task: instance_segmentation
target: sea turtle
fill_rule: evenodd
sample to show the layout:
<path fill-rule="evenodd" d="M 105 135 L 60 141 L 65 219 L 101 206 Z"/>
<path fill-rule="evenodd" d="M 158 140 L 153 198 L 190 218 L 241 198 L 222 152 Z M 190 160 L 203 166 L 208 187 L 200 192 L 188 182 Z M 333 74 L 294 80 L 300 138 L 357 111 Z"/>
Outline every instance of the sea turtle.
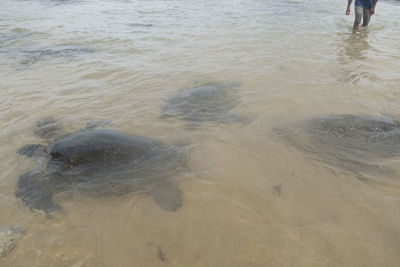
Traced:
<path fill-rule="evenodd" d="M 239 84 L 229 83 L 216 83 L 209 83 L 183 90 L 172 96 L 168 99 L 166 105 L 161 109 L 162 117 L 176 117 L 192 123 L 198 123 L 207 121 L 211 121 L 220 123 L 243 122 L 247 119 L 232 112 L 231 111 L 240 104 L 240 98 L 237 91 Z"/>
<path fill-rule="evenodd" d="M 169 146 L 157 140 L 133 135 L 116 130 L 106 129 L 99 129 L 92 125 L 71 134 L 57 136 L 59 125 L 52 119 L 40 120 L 37 125 L 36 134 L 51 140 L 48 146 L 37 144 L 27 145 L 19 149 L 17 153 L 31 157 L 42 158 L 43 165 L 20 176 L 17 185 L 16 196 L 22 200 L 25 205 L 32 209 L 44 210 L 47 214 L 62 208 L 51 200 L 53 195 L 59 192 L 75 191 L 89 193 L 95 195 L 120 194 L 133 191 L 152 195 L 155 202 L 164 210 L 175 211 L 182 205 L 182 192 L 173 176 L 177 172 L 185 169 L 186 163 L 186 155 L 184 147 Z"/>
<path fill-rule="evenodd" d="M 362 116 L 345 114 L 343 115 L 333 115 L 322 117 L 317 117 L 290 128 L 281 129 L 280 133 L 284 140 L 302 150 L 310 153 L 316 159 L 345 169 L 353 172 L 360 178 L 371 178 L 380 175 L 392 173 L 388 168 L 382 168 L 391 163 L 400 156 L 400 123 L 387 116 Z"/>

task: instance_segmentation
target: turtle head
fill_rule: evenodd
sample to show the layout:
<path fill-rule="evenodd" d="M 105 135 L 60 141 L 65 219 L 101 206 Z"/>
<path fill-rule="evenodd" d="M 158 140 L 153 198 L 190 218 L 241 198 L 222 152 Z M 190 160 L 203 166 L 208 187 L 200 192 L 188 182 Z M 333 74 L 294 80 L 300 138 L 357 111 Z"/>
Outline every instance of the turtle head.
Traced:
<path fill-rule="evenodd" d="M 76 161 L 75 159 L 74 161 L 74 154 L 66 150 L 64 146 L 57 144 L 59 143 L 54 143 L 48 147 L 47 152 L 50 157 L 48 164 L 48 168 L 50 167 L 51 169 L 56 168 L 54 169 L 58 169 L 61 167 L 70 168 L 74 166 L 78 165 Z"/>

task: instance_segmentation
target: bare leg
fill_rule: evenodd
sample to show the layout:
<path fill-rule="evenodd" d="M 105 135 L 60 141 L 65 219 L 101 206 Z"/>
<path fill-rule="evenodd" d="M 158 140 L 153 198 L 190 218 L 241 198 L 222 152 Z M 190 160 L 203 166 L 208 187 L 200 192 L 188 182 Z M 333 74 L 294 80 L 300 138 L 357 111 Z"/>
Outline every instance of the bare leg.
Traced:
<path fill-rule="evenodd" d="M 359 27 L 359 26 L 360 25 L 355 23 L 353 27 L 353 32 L 354 34 L 357 30 L 358 32 Z"/>
<path fill-rule="evenodd" d="M 355 6 L 355 19 L 353 29 L 353 33 L 354 33 L 359 30 L 359 25 L 360 25 L 363 14 L 363 8 L 359 6 Z"/>
<path fill-rule="evenodd" d="M 367 27 L 369 23 L 370 19 L 370 11 L 368 9 L 364 9 L 363 12 L 363 22 L 362 27 Z"/>

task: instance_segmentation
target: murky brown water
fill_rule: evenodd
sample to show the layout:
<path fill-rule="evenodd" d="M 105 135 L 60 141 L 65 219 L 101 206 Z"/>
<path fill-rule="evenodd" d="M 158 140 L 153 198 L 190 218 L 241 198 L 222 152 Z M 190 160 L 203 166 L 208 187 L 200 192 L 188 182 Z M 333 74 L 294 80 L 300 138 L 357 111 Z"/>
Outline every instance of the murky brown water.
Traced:
<path fill-rule="evenodd" d="M 280 141 L 273 133 L 273 128 L 326 114 L 391 115 L 399 119 L 400 22 L 396 19 L 400 11 L 399 4 L 380 1 L 370 27 L 355 35 L 350 34 L 353 18 L 344 16 L 346 5 L 343 1 L 179 1 L 102 0 L 98 1 L 27 1 L 1 0 L 0 19 L 0 162 L 0 225 L 22 225 L 28 232 L 10 255 L 0 260 L 1 266 L 349 266 L 400 266 L 400 183 L 395 180 L 383 183 L 357 179 L 352 173 L 312 160 L 300 151 Z M 59 194 L 54 199 L 64 207 L 64 213 L 49 220 L 42 212 L 31 212 L 14 195 L 18 177 L 36 165 L 30 160 L 17 155 L 15 151 L 23 145 L 42 141 L 33 134 L 36 120 L 49 115 L 59 118 L 69 132 L 77 130 L 93 119 L 112 120 L 112 128 L 133 134 L 155 138 L 169 144 L 190 141 L 189 162 L 191 171 L 180 176 L 184 205 L 174 213 L 166 212 L 157 207 L 150 197 L 132 194 L 95 198 L 77 194 Z M 208 82 L 240 82 L 241 105 L 233 111 L 254 118 L 250 125 L 202 123 L 200 127 L 189 127 L 181 119 L 160 119 L 160 111 L 167 98 L 181 89 Z M 399 159 L 393 159 L 393 165 L 398 167 Z"/>

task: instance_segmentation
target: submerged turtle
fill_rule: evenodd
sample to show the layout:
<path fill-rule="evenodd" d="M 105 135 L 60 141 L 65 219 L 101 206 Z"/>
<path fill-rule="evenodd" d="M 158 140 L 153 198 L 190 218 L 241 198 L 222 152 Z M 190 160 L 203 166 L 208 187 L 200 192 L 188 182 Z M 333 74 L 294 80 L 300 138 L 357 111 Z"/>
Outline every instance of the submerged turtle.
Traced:
<path fill-rule="evenodd" d="M 64 45 L 42 46 L 37 46 L 32 45 L 28 46 L 22 46 L 12 52 L 12 56 L 15 61 L 15 57 L 20 57 L 21 59 L 19 62 L 21 66 L 31 66 L 45 60 L 45 61 L 58 59 L 62 58 L 65 60 L 71 59 L 80 55 L 84 55 L 89 54 L 94 52 L 94 49 L 89 47 L 84 46 L 72 45 Z"/>
<path fill-rule="evenodd" d="M 183 90 L 174 95 L 168 99 L 166 104 L 162 109 L 162 117 L 177 117 L 186 121 L 193 122 L 199 122 L 212 121 L 222 123 L 243 122 L 247 119 L 243 117 L 231 112 L 236 107 L 240 104 L 240 98 L 237 91 L 238 84 L 209 83 Z"/>
<path fill-rule="evenodd" d="M 182 192 L 173 177 L 174 173 L 185 168 L 186 159 L 184 148 L 169 146 L 154 139 L 132 135 L 115 130 L 103 129 L 97 129 L 93 125 L 71 134 L 59 137 L 51 136 L 56 140 L 47 146 L 40 144 L 27 145 L 19 149 L 17 153 L 31 157 L 43 158 L 43 163 L 41 167 L 30 171 L 20 176 L 17 185 L 16 196 L 22 200 L 26 206 L 32 209 L 44 210 L 47 214 L 62 208 L 51 200 L 53 195 L 59 192 L 77 191 L 97 195 L 120 194 L 133 191 L 152 195 L 155 203 L 163 209 L 169 211 L 176 211 L 182 204 Z M 36 133 L 43 133 L 47 138 L 52 133 L 56 133 L 60 126 L 54 127 L 54 120 L 42 120 L 37 126 Z"/>
<path fill-rule="evenodd" d="M 400 123 L 389 117 L 383 117 L 348 115 L 332 115 L 312 119 L 292 128 L 281 131 L 281 135 L 286 141 L 300 149 L 311 153 L 315 159 L 343 168 L 357 174 L 358 178 L 371 178 L 377 175 L 388 174 L 393 172 L 383 166 L 390 164 L 395 159 L 400 156 Z"/>

